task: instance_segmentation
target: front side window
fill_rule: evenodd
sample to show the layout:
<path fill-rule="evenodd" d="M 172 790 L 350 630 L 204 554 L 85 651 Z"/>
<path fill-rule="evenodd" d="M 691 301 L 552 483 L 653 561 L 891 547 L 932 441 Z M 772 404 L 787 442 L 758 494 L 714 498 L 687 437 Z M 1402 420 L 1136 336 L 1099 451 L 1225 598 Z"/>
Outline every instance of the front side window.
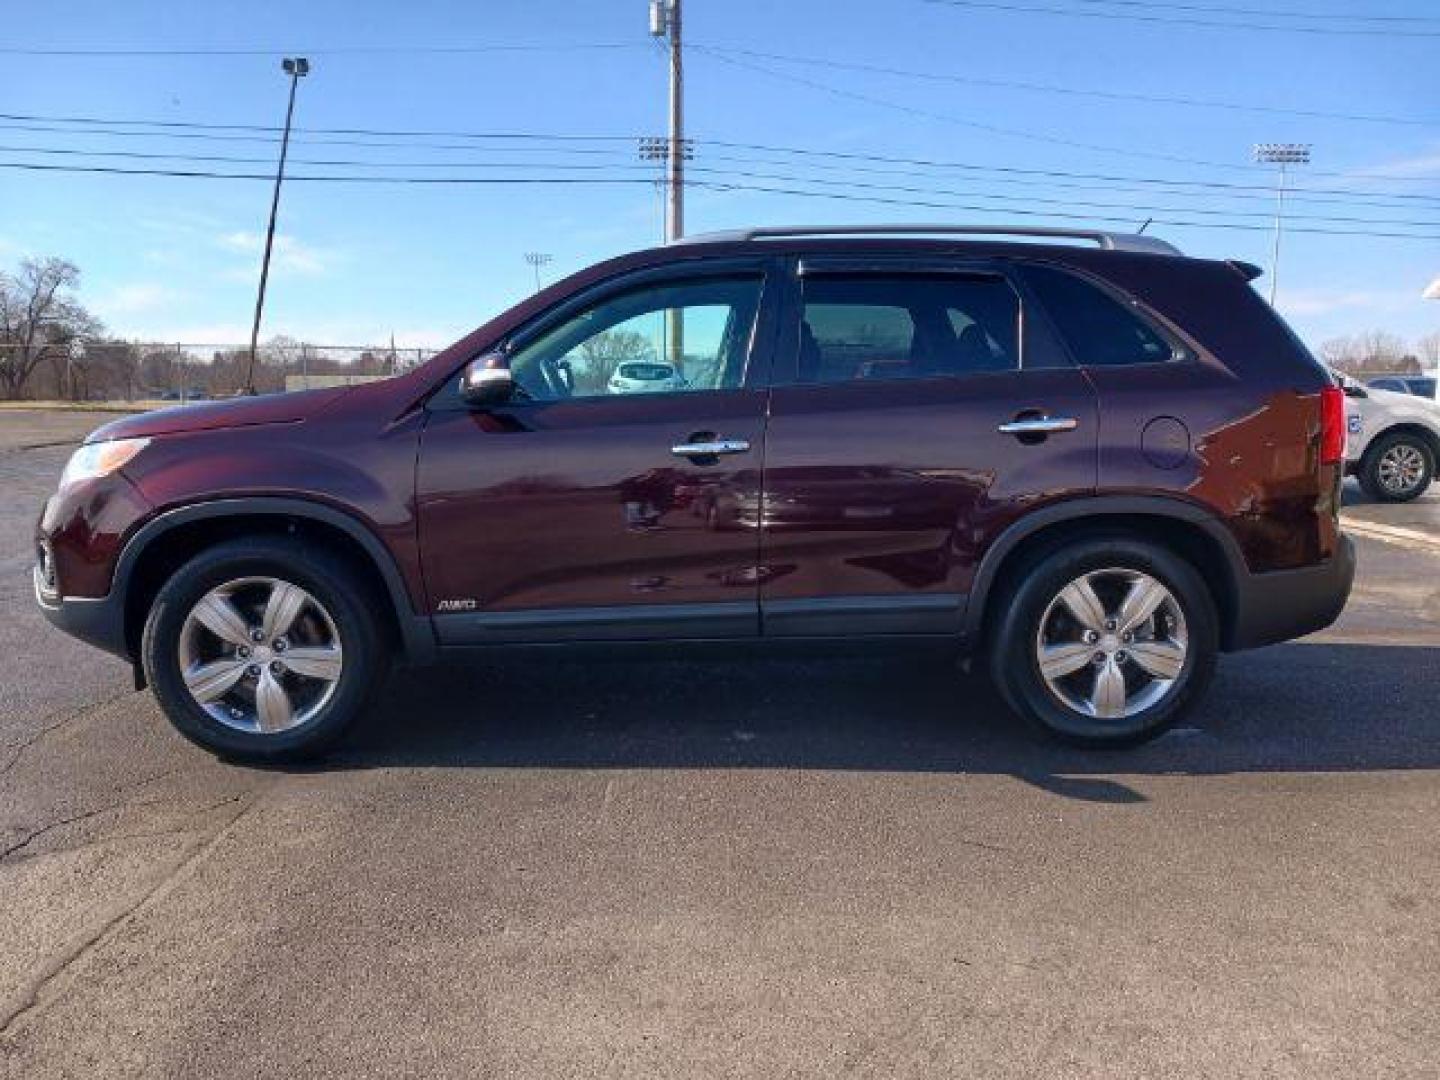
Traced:
<path fill-rule="evenodd" d="M 657 284 L 612 296 L 560 322 L 514 352 L 510 359 L 511 373 L 525 398 L 542 401 L 665 392 L 733 389 L 741 386 L 761 292 L 759 276 Z"/>
<path fill-rule="evenodd" d="M 1019 365 L 1019 305 L 1017 295 L 1002 278 L 982 275 L 820 276 L 805 278 L 798 375 L 801 382 L 828 383 L 860 380 L 930 378 L 1015 370 Z"/>
<path fill-rule="evenodd" d="M 1026 279 L 1061 334 L 1069 344 L 1080 366 L 1119 366 L 1160 363 L 1185 357 L 1185 351 L 1163 336 L 1130 306 L 1077 275 L 1048 266 L 1032 265 L 1024 269 Z"/>

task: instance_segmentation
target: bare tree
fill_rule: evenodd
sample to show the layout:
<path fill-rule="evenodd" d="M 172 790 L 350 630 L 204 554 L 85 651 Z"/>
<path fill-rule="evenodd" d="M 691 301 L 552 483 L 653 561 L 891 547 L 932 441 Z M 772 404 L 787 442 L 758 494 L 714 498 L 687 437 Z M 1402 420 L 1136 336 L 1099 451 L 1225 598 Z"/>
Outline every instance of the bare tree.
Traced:
<path fill-rule="evenodd" d="M 1359 345 L 1354 337 L 1343 336 L 1329 339 L 1321 343 L 1318 350 L 1320 358 L 1327 366 L 1350 375 L 1359 375 L 1361 370 Z"/>
<path fill-rule="evenodd" d="M 1392 334 L 1379 330 L 1371 330 L 1361 334 L 1358 338 L 1362 363 L 1366 370 L 1374 372 L 1391 372 L 1400 371 L 1405 368 L 1405 344 L 1401 339 Z"/>
<path fill-rule="evenodd" d="M 1440 330 L 1420 338 L 1416 343 L 1416 351 L 1420 360 L 1426 369 L 1432 371 L 1440 367 Z"/>
<path fill-rule="evenodd" d="M 1415 356 L 1407 352 L 1405 342 L 1397 336 L 1381 330 L 1370 330 L 1355 336 L 1335 338 L 1322 343 L 1319 349 L 1321 359 L 1328 365 L 1347 374 L 1359 376 L 1387 373 L 1409 373 L 1419 369 L 1419 363 Z"/>
<path fill-rule="evenodd" d="M 97 335 L 101 326 L 72 296 L 79 283 L 79 271 L 71 262 L 51 256 L 43 259 L 23 258 L 16 274 L 0 273 L 0 393 L 11 399 L 19 398 L 35 369 L 45 360 L 63 365 L 69 356 L 69 343 Z M 74 393 L 73 379 L 60 377 L 61 367 L 57 367 L 57 383 L 61 383 L 62 392 Z"/>
<path fill-rule="evenodd" d="M 594 335 L 579 346 L 578 352 L 583 362 L 583 369 L 575 372 L 577 391 L 585 393 L 602 393 L 619 364 L 628 360 L 640 360 L 653 357 L 654 351 L 649 340 L 639 332 L 624 330 L 613 330 Z"/>

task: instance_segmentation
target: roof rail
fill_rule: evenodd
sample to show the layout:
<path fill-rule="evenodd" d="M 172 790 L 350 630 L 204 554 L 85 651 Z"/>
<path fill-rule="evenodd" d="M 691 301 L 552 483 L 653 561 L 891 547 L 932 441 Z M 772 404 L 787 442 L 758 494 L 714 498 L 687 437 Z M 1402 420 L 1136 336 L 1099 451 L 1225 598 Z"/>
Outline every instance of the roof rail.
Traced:
<path fill-rule="evenodd" d="M 767 239 L 842 236 L 903 236 L 908 235 L 991 236 L 1081 240 L 1095 242 L 1101 249 L 1173 255 L 1181 254 L 1178 248 L 1163 239 L 1134 233 L 1124 233 L 1090 229 L 1029 226 L 966 226 L 942 224 L 878 224 L 828 227 L 764 227 L 698 234 L 675 240 L 674 244 L 763 240 Z"/>

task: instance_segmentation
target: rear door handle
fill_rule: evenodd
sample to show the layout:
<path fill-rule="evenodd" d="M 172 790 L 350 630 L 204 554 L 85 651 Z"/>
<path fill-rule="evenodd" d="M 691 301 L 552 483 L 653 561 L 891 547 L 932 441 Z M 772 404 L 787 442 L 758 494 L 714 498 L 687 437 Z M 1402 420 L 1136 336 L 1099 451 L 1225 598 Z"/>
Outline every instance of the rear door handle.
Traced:
<path fill-rule="evenodd" d="M 999 433 L 1018 436 L 1041 435 L 1070 431 L 1078 428 L 1078 420 L 1068 417 L 1033 416 L 1016 419 L 999 425 L 997 429 Z"/>
<path fill-rule="evenodd" d="M 708 457 L 744 453 L 750 451 L 751 445 L 748 440 L 734 439 L 715 439 L 711 440 L 680 443 L 671 447 L 672 455 L 683 457 Z"/>

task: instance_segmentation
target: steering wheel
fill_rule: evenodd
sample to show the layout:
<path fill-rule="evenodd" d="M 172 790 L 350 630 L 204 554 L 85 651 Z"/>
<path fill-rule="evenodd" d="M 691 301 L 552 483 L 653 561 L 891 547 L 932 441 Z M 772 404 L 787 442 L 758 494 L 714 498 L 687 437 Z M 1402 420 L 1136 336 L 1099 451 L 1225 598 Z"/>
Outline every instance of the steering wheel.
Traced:
<path fill-rule="evenodd" d="M 556 398 L 568 398 L 574 395 L 575 380 L 573 369 L 568 359 L 562 356 L 542 359 L 540 365 L 544 380 L 552 396 Z"/>

